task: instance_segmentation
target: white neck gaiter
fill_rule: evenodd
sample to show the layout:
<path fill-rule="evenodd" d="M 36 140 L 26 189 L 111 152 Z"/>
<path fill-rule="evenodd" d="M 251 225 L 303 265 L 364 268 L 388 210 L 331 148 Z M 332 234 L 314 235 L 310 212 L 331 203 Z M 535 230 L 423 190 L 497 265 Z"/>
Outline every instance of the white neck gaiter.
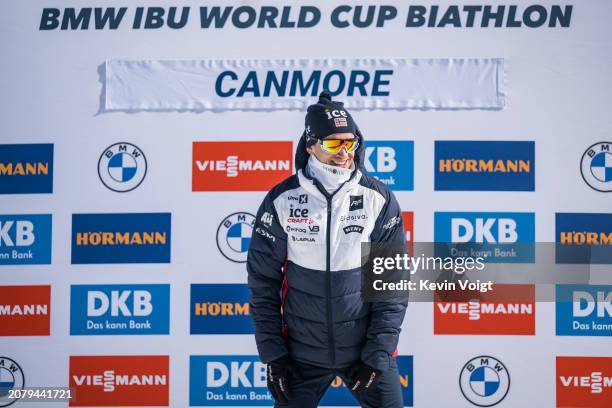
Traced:
<path fill-rule="evenodd" d="M 307 166 L 307 171 L 309 176 L 318 180 L 329 194 L 333 193 L 345 182 L 349 179 L 354 169 L 354 163 L 349 169 L 325 164 L 319 161 L 314 155 L 310 155 Z"/>

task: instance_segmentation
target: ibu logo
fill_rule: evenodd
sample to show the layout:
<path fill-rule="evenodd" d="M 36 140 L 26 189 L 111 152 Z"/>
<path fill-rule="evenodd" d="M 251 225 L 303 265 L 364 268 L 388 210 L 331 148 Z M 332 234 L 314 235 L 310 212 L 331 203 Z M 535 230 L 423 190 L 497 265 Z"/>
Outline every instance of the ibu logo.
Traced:
<path fill-rule="evenodd" d="M 612 336 L 612 285 L 556 285 L 556 335 L 582 336 Z"/>
<path fill-rule="evenodd" d="M 52 216 L 49 214 L 43 214 L 33 215 L 0 215 L 0 265 L 31 264 L 51 264 L 51 242 Z"/>
<path fill-rule="evenodd" d="M 436 256 L 469 257 L 482 257 L 486 262 L 497 263 L 533 263 L 535 259 L 535 213 L 474 212 L 435 212 L 434 217 L 434 239 L 436 243 L 448 243 L 452 246 L 435 245 Z"/>
<path fill-rule="evenodd" d="M 385 184 L 393 190 L 400 191 L 412 191 L 414 188 L 414 141 L 365 141 L 365 149 L 364 166 L 368 173 Z"/>
<path fill-rule="evenodd" d="M 70 327 L 71 335 L 102 335 L 145 334 L 169 334 L 169 308 L 170 286 L 166 284 L 157 285 L 71 285 L 71 316 Z"/>

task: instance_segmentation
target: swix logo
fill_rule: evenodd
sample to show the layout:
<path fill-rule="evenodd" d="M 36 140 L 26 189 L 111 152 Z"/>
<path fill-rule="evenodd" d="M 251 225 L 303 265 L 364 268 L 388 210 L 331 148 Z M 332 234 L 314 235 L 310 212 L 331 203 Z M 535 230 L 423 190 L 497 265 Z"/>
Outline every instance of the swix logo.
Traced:
<path fill-rule="evenodd" d="M 290 176 L 292 172 L 292 142 L 286 141 L 279 142 L 193 142 L 192 191 L 261 191 L 268 190 L 277 183 Z"/>
<path fill-rule="evenodd" d="M 119 356 L 70 356 L 70 372 L 69 387 L 75 389 L 74 397 L 70 402 L 68 406 L 168 406 L 169 398 L 169 356 L 128 356 L 123 355 Z"/>
<path fill-rule="evenodd" d="M 434 299 L 434 334 L 466 334 L 535 335 L 535 285 L 510 285 L 498 284 L 492 286 L 493 290 L 487 292 L 451 290 L 447 291 L 436 291 Z"/>
<path fill-rule="evenodd" d="M 556 383 L 557 403 L 557 407 L 609 407 L 612 399 L 612 357 L 565 357 L 559 356 L 556 360 L 556 369 L 557 379 Z"/>
<path fill-rule="evenodd" d="M 50 335 L 50 317 L 51 313 L 50 300 L 51 291 L 50 286 L 0 286 L 0 336 L 25 336 Z"/>

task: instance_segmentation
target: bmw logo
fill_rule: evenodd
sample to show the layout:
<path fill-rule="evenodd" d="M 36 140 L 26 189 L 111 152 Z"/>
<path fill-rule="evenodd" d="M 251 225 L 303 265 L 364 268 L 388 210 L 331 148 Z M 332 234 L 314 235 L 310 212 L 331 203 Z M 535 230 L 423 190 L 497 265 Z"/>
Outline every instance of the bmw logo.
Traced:
<path fill-rule="evenodd" d="M 12 359 L 5 357 L 0 357 L 0 407 L 8 406 L 17 401 L 17 399 L 7 399 L 10 390 L 22 390 L 25 384 L 24 373 L 20 366 Z"/>
<path fill-rule="evenodd" d="M 584 153 L 581 160 L 581 171 L 584 181 L 592 188 L 597 191 L 604 192 L 608 192 L 612 191 L 612 142 L 599 142 L 589 147 Z"/>
<path fill-rule="evenodd" d="M 249 213 L 243 212 L 237 212 L 226 217 L 220 224 L 217 231 L 217 245 L 222 255 L 231 261 L 241 263 L 246 262 L 250 242 L 255 221 L 255 216 Z"/>
<path fill-rule="evenodd" d="M 141 184 L 145 177 L 147 170 L 147 163 L 146 158 L 142 151 L 136 146 L 132 144 L 123 142 L 114 144 L 106 148 L 100 157 L 98 164 L 98 172 L 100 179 L 105 186 L 111 190 L 117 192 L 127 192 L 133 190 Z"/>
<path fill-rule="evenodd" d="M 460 375 L 459 383 L 461 391 L 465 398 L 474 405 L 481 407 L 488 407 L 496 405 L 504 399 L 509 391 L 510 383 L 510 377 L 508 371 L 502 362 L 490 356 L 478 356 L 467 362 L 462 369 Z"/>

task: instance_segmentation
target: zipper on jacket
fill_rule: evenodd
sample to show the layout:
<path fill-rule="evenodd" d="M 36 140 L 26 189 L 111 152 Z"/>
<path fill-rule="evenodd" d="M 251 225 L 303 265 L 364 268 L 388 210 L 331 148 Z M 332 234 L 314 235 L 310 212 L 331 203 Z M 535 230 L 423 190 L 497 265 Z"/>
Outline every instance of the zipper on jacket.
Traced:
<path fill-rule="evenodd" d="M 331 366 L 335 365 L 335 343 L 333 333 L 333 324 L 332 303 L 331 298 L 332 294 L 331 281 L 331 225 L 332 203 L 332 197 L 327 198 L 327 218 L 326 241 L 326 285 L 327 283 L 326 292 L 328 328 L 328 336 Z"/>

